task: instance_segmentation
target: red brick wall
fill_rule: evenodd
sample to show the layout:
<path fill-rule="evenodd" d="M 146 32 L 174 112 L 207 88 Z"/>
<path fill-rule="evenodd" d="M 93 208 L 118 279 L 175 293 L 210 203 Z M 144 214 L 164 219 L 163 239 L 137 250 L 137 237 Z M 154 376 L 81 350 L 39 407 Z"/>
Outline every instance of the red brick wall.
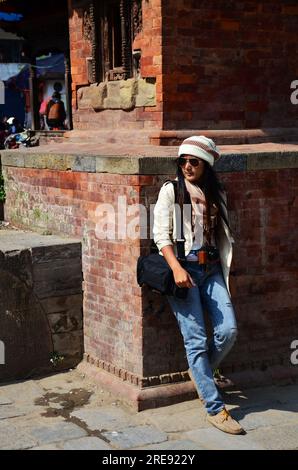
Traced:
<path fill-rule="evenodd" d="M 296 250 L 298 205 L 297 190 L 298 169 L 286 169 L 282 170 L 272 170 L 229 173 L 221 173 L 220 178 L 227 188 L 230 219 L 235 239 L 232 270 L 230 280 L 232 296 L 238 322 L 239 332 L 237 343 L 221 369 L 228 374 L 246 372 L 250 370 L 265 371 L 268 367 L 282 365 L 289 374 L 295 374 L 295 367 L 290 365 L 290 344 L 298 335 L 297 303 L 298 291 L 298 255 Z M 144 370 L 158 371 L 166 369 L 166 361 L 178 370 L 182 370 L 182 363 L 187 368 L 180 339 L 175 335 L 173 339 L 170 327 L 172 321 L 167 312 L 166 302 L 159 301 L 152 304 L 152 297 L 146 297 L 144 301 L 144 313 L 149 333 L 144 344 Z M 143 189 L 152 204 L 156 196 L 155 186 Z M 149 315 L 145 313 L 154 310 L 155 318 Z M 153 352 L 158 354 L 158 362 Z M 148 338 L 157 338 L 154 342 Z"/>
<path fill-rule="evenodd" d="M 51 232 L 83 237 L 84 310 L 85 351 L 94 357 L 99 358 L 109 364 L 117 365 L 118 369 L 127 370 L 135 374 L 142 375 L 142 340 L 141 329 L 142 321 L 141 296 L 140 289 L 136 286 L 135 275 L 131 268 L 132 260 L 136 260 L 138 252 L 138 243 L 121 241 L 115 243 L 97 239 L 94 232 L 97 220 L 94 212 L 100 202 L 116 204 L 118 195 L 128 195 L 128 203 L 138 202 L 137 177 L 97 174 L 63 172 L 46 170 L 8 168 L 6 177 L 15 179 L 9 184 L 6 211 L 7 218 L 18 225 L 40 230 L 45 229 Z"/>
<path fill-rule="evenodd" d="M 286 127 L 297 127 L 297 108 L 290 103 L 290 83 L 297 78 L 298 68 L 297 43 L 298 17 L 298 7 L 296 1 L 264 0 L 257 2 L 231 0 L 227 1 L 217 0 L 170 0 L 163 3 L 163 89 L 165 98 L 164 103 L 164 129 L 232 129 Z"/>
<path fill-rule="evenodd" d="M 298 337 L 297 301 L 298 289 L 298 257 L 296 248 L 298 207 L 297 190 L 298 169 L 254 171 L 237 174 L 223 174 L 221 179 L 227 185 L 230 211 L 232 222 L 235 229 L 235 239 L 233 268 L 235 272 L 231 285 L 239 326 L 239 336 L 237 345 L 228 358 L 227 370 L 239 372 L 250 368 L 265 371 L 271 365 L 281 365 L 295 373 L 295 367 L 290 365 L 290 343 Z"/>
<path fill-rule="evenodd" d="M 77 110 L 76 92 L 79 87 L 88 85 L 86 57 L 91 57 L 91 43 L 87 40 L 83 38 L 83 27 L 82 8 L 73 10 L 71 0 L 69 0 L 69 20 L 71 65 L 73 100 L 73 116 L 74 128 L 79 129 L 90 129 L 113 128 L 130 127 L 138 129 L 162 128 L 162 72 L 161 49 L 162 34 L 161 15 L 161 0 L 143 0 L 143 30 L 135 39 L 133 45 L 133 49 L 141 49 L 142 56 L 141 61 L 141 78 L 152 77 L 156 79 L 156 106 L 152 107 L 143 107 L 137 108 L 129 112 L 120 110 L 107 110 L 96 112 L 92 109 L 88 110 Z"/>
<path fill-rule="evenodd" d="M 69 235 L 75 235 L 83 238 L 85 352 L 100 360 L 99 365 L 135 383 L 141 383 L 141 376 L 150 377 L 149 384 L 162 380 L 164 374 L 174 374 L 174 380 L 178 380 L 175 373 L 187 369 L 182 342 L 176 323 L 164 299 L 144 293 L 143 298 L 135 280 L 135 263 L 140 252 L 139 241 L 102 241 L 95 237 L 95 211 L 98 204 L 102 202 L 116 204 L 118 195 L 128 195 L 128 204 L 137 202 L 154 203 L 161 182 L 168 176 L 137 176 L 106 174 L 97 174 L 4 167 L 7 194 L 6 219 L 16 224 L 33 229 L 38 228 Z M 237 344 L 225 362 L 222 371 L 227 372 L 265 371 L 268 367 L 282 365 L 287 375 L 298 373 L 290 363 L 290 343 L 298 337 L 297 301 L 298 289 L 298 257 L 296 248 L 298 204 L 297 199 L 298 169 L 284 169 L 228 173 L 221 173 L 221 179 L 228 189 L 231 222 L 235 232 L 234 260 L 233 267 L 235 274 L 231 279 L 231 288 L 239 325 L 239 336 Z M 165 375 L 164 380 L 170 380 L 169 375 Z M 148 241 L 141 244 L 148 247 Z"/>
<path fill-rule="evenodd" d="M 87 66 L 86 58 L 91 57 L 92 53 L 91 43 L 83 36 L 83 9 L 72 9 L 72 0 L 68 0 L 69 18 L 69 30 L 70 52 L 71 73 L 72 81 L 72 103 L 74 111 L 77 105 L 76 95 L 76 91 L 79 86 L 84 86 L 88 85 Z"/>

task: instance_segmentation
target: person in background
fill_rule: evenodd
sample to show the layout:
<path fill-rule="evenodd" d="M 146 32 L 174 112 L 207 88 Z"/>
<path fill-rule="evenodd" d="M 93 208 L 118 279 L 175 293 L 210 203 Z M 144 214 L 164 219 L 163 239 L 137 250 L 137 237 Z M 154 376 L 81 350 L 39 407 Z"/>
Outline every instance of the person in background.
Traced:
<path fill-rule="evenodd" d="M 24 128 L 29 129 L 31 129 L 32 125 L 32 116 L 30 102 L 30 90 L 28 89 L 24 89 L 23 91 L 25 102 L 25 113 L 24 124 Z"/>
<path fill-rule="evenodd" d="M 46 107 L 47 124 L 50 130 L 60 130 L 65 129 L 64 122 L 66 118 L 66 113 L 63 101 L 62 102 L 60 93 L 55 91 L 52 96 Z"/>
<path fill-rule="evenodd" d="M 16 134 L 22 132 L 23 132 L 24 128 L 23 127 L 20 123 L 18 119 L 14 117 L 10 117 L 6 122 L 7 122 L 8 128 L 8 134 Z"/>
<path fill-rule="evenodd" d="M 47 107 L 50 100 L 50 97 L 47 97 L 43 99 L 40 105 L 39 111 L 40 123 L 40 129 L 43 130 L 49 130 L 47 123 Z"/>

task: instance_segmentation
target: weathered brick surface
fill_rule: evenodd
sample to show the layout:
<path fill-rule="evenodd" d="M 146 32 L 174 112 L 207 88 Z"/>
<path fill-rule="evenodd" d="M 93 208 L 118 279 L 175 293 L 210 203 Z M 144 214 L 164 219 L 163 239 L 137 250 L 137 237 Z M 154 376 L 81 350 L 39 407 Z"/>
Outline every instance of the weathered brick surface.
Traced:
<path fill-rule="evenodd" d="M 224 371 L 231 372 L 252 369 L 266 370 L 269 366 L 282 364 L 287 370 L 291 369 L 289 348 L 291 343 L 298 335 L 298 324 L 296 316 L 297 298 L 298 256 L 294 247 L 297 236 L 296 220 L 297 216 L 297 170 L 276 170 L 223 173 L 220 178 L 227 185 L 231 223 L 234 230 L 235 241 L 231 280 L 232 295 L 239 325 L 239 337 L 236 345 L 225 362 Z M 151 375 L 161 372 L 166 363 L 154 361 L 155 352 L 160 357 L 171 357 L 171 364 L 181 370 L 183 362 L 183 348 L 181 339 L 173 327 L 173 321 L 164 302 L 155 302 L 147 295 L 144 300 L 144 368 L 150 370 Z M 153 203 L 156 196 L 156 186 L 149 184 L 144 189 L 143 196 Z M 157 341 L 152 341 L 153 334 Z"/>
<path fill-rule="evenodd" d="M 155 202 L 159 186 L 170 175 L 124 175 L 27 169 L 4 167 L 7 190 L 6 216 L 11 222 L 32 228 L 46 229 L 54 232 L 83 237 L 84 317 L 85 351 L 90 357 L 89 361 L 115 375 L 134 383 L 154 385 L 154 376 L 157 384 L 168 381 L 167 374 L 174 374 L 187 369 L 183 344 L 174 319 L 164 299 L 140 290 L 136 283 L 135 268 L 137 257 L 148 249 L 148 241 L 139 242 L 122 240 L 99 240 L 94 233 L 97 221 L 96 210 L 99 203 L 117 204 L 118 195 L 126 195 L 128 204 L 140 202 L 148 205 Z M 239 325 L 239 335 L 238 342 L 226 361 L 223 370 L 229 373 L 250 370 L 262 370 L 275 365 L 283 365 L 286 371 L 290 371 L 290 342 L 298 337 L 297 306 L 297 251 L 295 247 L 297 236 L 297 169 L 291 169 L 227 172 L 220 175 L 228 190 L 231 221 L 235 234 L 234 258 L 231 288 Z M 60 313 L 62 317 L 52 317 L 53 325 L 57 325 L 57 339 L 65 329 L 72 331 L 71 324 L 62 322 L 65 305 L 57 306 L 55 298 L 47 302 L 50 315 Z M 143 382 L 142 377 L 151 378 Z"/>
<path fill-rule="evenodd" d="M 91 109 L 77 111 L 76 92 L 78 88 L 88 84 L 86 58 L 91 56 L 91 42 L 83 37 L 83 8 L 69 9 L 69 27 L 74 119 L 74 128 L 79 129 L 118 128 L 147 129 L 242 129 L 290 127 L 297 127 L 297 112 L 290 100 L 292 81 L 296 79 L 297 64 L 297 33 L 298 21 L 297 6 L 281 0 L 262 0 L 258 2 L 231 0 L 227 2 L 219 1 L 170 0 L 165 2 L 158 0 L 142 0 L 143 29 L 134 40 L 133 49 L 141 49 L 141 76 L 156 78 L 156 107 L 138 108 L 128 112 L 120 110 L 108 110 L 97 112 Z"/>
<path fill-rule="evenodd" d="M 42 170 L 41 171 L 20 169 L 15 174 L 13 168 L 7 168 L 7 179 L 14 174 L 8 189 L 7 217 L 19 225 L 38 229 L 45 228 L 53 232 L 83 237 L 84 305 L 85 350 L 92 355 L 133 373 L 142 374 L 142 304 L 140 291 L 135 282 L 135 272 L 130 267 L 135 264 L 138 254 L 138 242 L 98 240 L 95 235 L 95 228 L 98 220 L 95 212 L 99 203 L 117 204 L 118 195 L 127 195 L 129 204 L 138 202 L 138 187 L 135 183 L 136 177 L 101 174 L 74 173 Z M 63 282 L 68 282 L 66 275 Z M 46 288 L 42 283 L 41 288 Z M 57 296 L 59 288 L 57 284 Z"/>
<path fill-rule="evenodd" d="M 83 11 L 81 8 L 76 10 L 72 8 L 71 1 L 68 1 L 69 11 L 69 26 L 70 48 L 71 69 L 73 97 L 73 106 L 76 106 L 76 89 L 80 84 L 80 86 L 88 84 L 87 67 L 86 59 L 92 55 L 91 43 L 83 37 Z"/>
<path fill-rule="evenodd" d="M 76 366 L 82 358 L 83 352 L 82 276 L 81 246 L 79 242 L 66 244 L 64 239 L 53 241 L 52 237 L 46 239 L 40 235 L 25 234 L 21 232 L 4 230 L 0 235 L 1 244 L 0 251 L 0 289 L 1 293 L 0 314 L 0 322 L 1 340 L 5 345 L 5 364 L 0 367 L 0 381 L 25 378 L 35 375 Z M 64 357 L 62 361 L 54 365 L 50 360 L 55 352 Z M 28 246 L 25 250 L 21 245 Z"/>
<path fill-rule="evenodd" d="M 91 42 L 83 36 L 83 8 L 73 8 L 71 0 L 69 3 L 69 16 L 70 50 L 71 63 L 73 116 L 74 128 L 83 130 L 87 129 L 114 128 L 125 128 L 142 129 L 161 128 L 162 124 L 162 66 L 161 55 L 162 35 L 161 12 L 161 0 L 143 0 L 142 4 L 143 12 L 143 29 L 136 37 L 133 44 L 133 49 L 141 49 L 142 53 L 141 64 L 141 76 L 144 78 L 148 77 L 156 79 L 156 106 L 152 107 L 141 107 L 128 112 L 120 110 L 105 110 L 100 112 L 96 112 L 92 109 L 82 110 L 77 111 L 77 99 L 76 94 L 78 87 L 89 85 L 87 74 L 87 65 L 86 58 L 92 56 L 92 47 Z"/>
<path fill-rule="evenodd" d="M 296 79 L 297 63 L 297 33 L 298 21 L 297 10 L 292 2 L 262 0 L 258 2 L 232 0 L 228 1 L 217 1 L 169 0 L 163 4 L 163 80 L 164 104 L 164 129 L 236 129 L 290 127 L 297 125 L 297 112 L 290 100 L 290 83 Z"/>

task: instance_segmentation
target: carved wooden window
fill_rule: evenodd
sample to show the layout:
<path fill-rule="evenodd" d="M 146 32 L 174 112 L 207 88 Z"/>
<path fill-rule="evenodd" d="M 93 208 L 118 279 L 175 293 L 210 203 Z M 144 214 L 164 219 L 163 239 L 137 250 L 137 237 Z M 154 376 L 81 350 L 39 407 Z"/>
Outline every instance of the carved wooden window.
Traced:
<path fill-rule="evenodd" d="M 122 38 L 121 25 L 120 6 L 118 1 L 114 0 L 109 2 L 107 6 L 108 37 L 107 51 L 107 55 L 109 64 L 109 69 L 112 70 L 118 69 L 123 67 L 122 58 Z"/>
<path fill-rule="evenodd" d="M 127 79 L 132 75 L 132 61 L 131 38 L 131 0 L 103 0 L 100 4 L 100 9 L 99 13 L 100 19 L 100 35 L 102 62 L 102 71 L 103 75 L 102 79 L 114 80 Z"/>
<path fill-rule="evenodd" d="M 92 42 L 92 56 L 89 60 L 89 82 L 95 82 L 109 80 L 115 80 L 126 79 L 137 74 L 139 66 L 140 51 L 132 51 L 132 44 L 135 37 L 140 31 L 142 27 L 142 17 L 141 8 L 142 0 L 89 0 L 89 3 L 85 10 L 84 16 L 83 29 L 84 37 Z"/>

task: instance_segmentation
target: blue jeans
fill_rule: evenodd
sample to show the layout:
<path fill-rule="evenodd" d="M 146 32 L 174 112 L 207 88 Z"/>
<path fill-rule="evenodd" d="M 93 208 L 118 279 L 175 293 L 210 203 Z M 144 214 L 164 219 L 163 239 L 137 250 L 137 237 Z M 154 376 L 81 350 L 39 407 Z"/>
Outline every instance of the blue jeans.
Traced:
<path fill-rule="evenodd" d="M 190 288 L 186 299 L 181 299 L 171 296 L 167 297 L 171 307 L 176 317 L 183 337 L 188 363 L 200 394 L 205 403 L 206 409 L 209 414 L 216 414 L 224 408 L 224 403 L 213 379 L 213 371 L 232 348 L 237 336 L 237 327 L 234 310 L 223 277 L 220 262 L 215 263 L 206 273 L 198 263 L 187 261 L 184 266 L 197 286 Z M 203 309 L 206 309 L 210 317 L 213 329 L 213 336 L 210 342 L 208 343 L 203 314 Z"/>

